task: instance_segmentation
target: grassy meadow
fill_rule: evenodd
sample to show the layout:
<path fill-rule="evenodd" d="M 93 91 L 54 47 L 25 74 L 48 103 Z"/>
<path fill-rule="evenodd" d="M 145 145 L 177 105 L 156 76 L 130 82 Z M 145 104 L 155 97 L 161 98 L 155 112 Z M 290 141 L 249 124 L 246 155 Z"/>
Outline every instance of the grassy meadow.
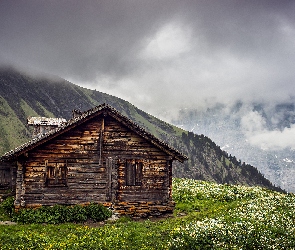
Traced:
<path fill-rule="evenodd" d="M 108 249 L 248 249 L 295 249 L 295 196 L 291 194 L 284 194 L 257 187 L 249 187 L 233 185 L 224 185 L 188 179 L 173 179 L 173 198 L 177 205 L 172 217 L 161 219 L 152 218 L 136 221 L 126 217 L 122 217 L 118 220 L 93 223 L 72 223 L 52 224 L 48 223 L 34 224 L 0 225 L 0 249 Z M 9 215 L 5 214 L 1 207 L 0 221 L 9 219 Z"/>

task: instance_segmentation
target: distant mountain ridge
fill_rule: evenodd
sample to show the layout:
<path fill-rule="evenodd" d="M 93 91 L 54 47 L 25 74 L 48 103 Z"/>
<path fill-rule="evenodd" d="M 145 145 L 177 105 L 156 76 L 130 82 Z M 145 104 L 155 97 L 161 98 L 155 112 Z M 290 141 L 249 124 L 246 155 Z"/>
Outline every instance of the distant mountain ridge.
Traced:
<path fill-rule="evenodd" d="M 250 164 L 255 166 L 268 179 L 276 185 L 281 187 L 289 192 L 295 192 L 295 184 L 294 180 L 295 170 L 295 151 L 292 147 L 295 130 L 295 100 L 290 99 L 289 102 L 263 104 L 253 103 L 248 104 L 240 102 L 230 108 L 229 106 L 215 105 L 217 106 L 204 110 L 190 109 L 182 110 L 179 115 L 177 120 L 172 121 L 172 123 L 186 130 L 199 134 L 204 134 L 214 140 L 222 149 L 235 156 L 242 159 Z M 250 139 L 256 139 L 255 135 L 264 135 L 266 136 L 261 139 L 268 139 L 263 146 L 263 140 L 259 140 L 254 141 L 256 144 L 251 143 Z M 276 144 L 284 146 L 284 148 L 269 148 Z M 281 141 L 280 139 L 284 133 L 288 135 L 283 137 L 286 141 Z M 273 138 L 274 134 L 278 136 Z"/>
<path fill-rule="evenodd" d="M 103 103 L 107 103 L 154 135 L 188 156 L 189 160 L 183 164 L 177 164 L 173 167 L 174 177 L 182 177 L 213 181 L 219 183 L 239 184 L 252 186 L 257 185 L 280 191 L 283 191 L 280 188 L 275 186 L 268 180 L 254 167 L 248 164 L 243 163 L 233 156 L 229 155 L 207 137 L 203 135 L 198 135 L 184 130 L 160 120 L 137 108 L 128 102 L 117 97 L 80 87 L 65 80 L 57 77 L 50 79 L 50 77 L 33 76 L 16 70 L 12 68 L 0 68 L 0 75 L 0 155 L 29 140 L 32 132 L 27 125 L 27 117 L 31 116 L 62 117 L 68 120 L 72 115 L 72 110 L 77 109 L 84 111 Z"/>

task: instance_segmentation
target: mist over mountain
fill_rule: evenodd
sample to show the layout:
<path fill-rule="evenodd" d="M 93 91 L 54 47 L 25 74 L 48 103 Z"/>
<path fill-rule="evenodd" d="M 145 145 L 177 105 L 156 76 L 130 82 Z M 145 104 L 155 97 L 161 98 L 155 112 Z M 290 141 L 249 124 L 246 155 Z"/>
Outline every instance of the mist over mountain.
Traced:
<path fill-rule="evenodd" d="M 106 103 L 112 106 L 131 120 L 171 146 L 188 156 L 188 160 L 184 164 L 176 163 L 173 167 L 173 173 L 175 177 L 182 177 L 210 181 L 219 183 L 236 184 L 251 186 L 262 186 L 274 190 L 283 191 L 280 187 L 274 185 L 267 179 L 263 175 L 256 167 L 242 161 L 235 156 L 229 154 L 208 137 L 184 130 L 161 120 L 141 110 L 125 100 L 101 92 L 80 87 L 61 78 L 48 76 L 44 76 L 24 73 L 11 68 L 0 68 L 0 153 L 10 150 L 31 139 L 32 128 L 28 127 L 27 122 L 27 118 L 31 116 L 62 117 L 70 120 L 72 114 L 72 110 L 77 109 L 84 111 L 102 103 Z"/>
<path fill-rule="evenodd" d="M 295 184 L 294 180 L 295 172 L 295 103 L 294 98 L 287 102 L 277 103 L 246 103 L 238 102 L 232 106 L 219 104 L 211 108 L 203 109 L 184 109 L 179 112 L 179 116 L 172 121 L 172 123 L 194 133 L 206 135 L 223 148 L 222 149 L 235 156 L 256 167 L 260 171 L 273 183 L 288 191 L 295 192 Z"/>
<path fill-rule="evenodd" d="M 107 0 L 87 1 L 76 0 L 66 1 L 15 0 L 11 1 L 0 1 L 0 64 L 7 63 L 20 67 L 24 66 L 57 75 L 73 83 L 119 97 L 154 115 L 159 111 L 173 113 L 180 108 L 211 107 L 217 102 L 229 104 L 238 100 L 249 102 L 264 100 L 270 102 L 284 101 L 294 94 L 294 84 L 295 74 L 294 67 L 295 55 L 294 51 L 295 29 L 295 1 L 285 0 L 276 1 L 264 0 L 241 1 L 233 0 L 204 0 L 118 1 Z"/>

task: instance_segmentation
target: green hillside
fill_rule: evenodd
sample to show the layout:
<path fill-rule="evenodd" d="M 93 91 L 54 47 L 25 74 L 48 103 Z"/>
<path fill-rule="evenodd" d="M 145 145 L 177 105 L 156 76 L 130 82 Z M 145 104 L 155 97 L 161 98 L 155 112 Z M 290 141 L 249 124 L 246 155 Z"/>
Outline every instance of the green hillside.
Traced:
<path fill-rule="evenodd" d="M 31 132 L 27 124 L 27 117 L 32 116 L 61 117 L 70 119 L 72 115 L 72 110 L 77 109 L 84 111 L 102 103 L 106 103 L 112 106 L 120 112 L 159 138 L 163 140 L 188 156 L 189 160 L 183 164 L 175 164 L 173 171 L 175 177 L 183 177 L 217 182 L 218 183 L 241 184 L 250 186 L 254 186 L 258 185 L 272 189 L 281 190 L 275 187 L 254 167 L 244 163 L 223 151 L 214 142 L 204 135 L 197 135 L 183 130 L 156 118 L 137 108 L 128 102 L 114 96 L 80 87 L 62 79 L 57 77 L 48 76 L 46 77 L 34 76 L 17 71 L 11 68 L 0 68 L 0 100 L 1 104 L 0 109 L 0 155 L 29 140 Z"/>
<path fill-rule="evenodd" d="M 173 179 L 173 198 L 176 202 L 176 208 L 172 217 L 159 219 L 151 218 L 146 220 L 136 221 L 126 217 L 122 217 L 116 221 L 107 221 L 103 223 L 70 224 L 70 223 L 57 225 L 49 224 L 8 225 L 0 225 L 0 249 L 11 249 L 121 249 L 234 249 L 295 249 L 295 196 L 291 194 L 285 194 L 258 187 L 248 187 L 237 185 L 225 185 L 188 179 Z"/>

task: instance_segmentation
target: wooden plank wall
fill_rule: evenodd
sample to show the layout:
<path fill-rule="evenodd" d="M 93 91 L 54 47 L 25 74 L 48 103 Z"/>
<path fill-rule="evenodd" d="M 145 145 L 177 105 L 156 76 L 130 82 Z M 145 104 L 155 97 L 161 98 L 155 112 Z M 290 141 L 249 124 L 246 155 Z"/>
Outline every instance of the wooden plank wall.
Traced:
<path fill-rule="evenodd" d="M 166 201 L 170 200 L 169 193 L 169 157 L 162 151 L 157 148 L 148 141 L 114 119 L 109 116 L 104 117 L 100 116 L 82 124 L 29 152 L 24 167 L 24 180 L 25 186 L 23 194 L 26 206 L 32 206 L 62 204 L 78 204 L 90 202 L 101 202 L 110 201 L 114 202 L 135 201 Z M 67 164 L 67 186 L 50 187 L 46 185 L 46 160 L 48 165 L 53 164 Z M 143 169 L 142 184 L 138 186 L 126 186 L 125 177 L 125 159 L 141 159 L 143 162 Z M 19 204 L 21 197 L 21 192 L 17 197 Z M 105 169 L 107 165 L 109 169 Z"/>
<path fill-rule="evenodd" d="M 148 141 L 126 127 L 123 126 L 115 120 L 109 118 L 105 120 L 104 143 L 104 156 L 117 156 L 118 176 L 118 184 L 117 201 L 150 201 L 169 200 L 169 173 L 168 175 L 169 168 L 167 162 L 167 155 L 162 151 L 157 148 Z M 125 178 L 125 159 L 138 159 L 143 160 L 142 184 L 139 186 L 127 186 Z"/>
<path fill-rule="evenodd" d="M 105 201 L 106 195 L 106 174 L 105 165 L 100 162 L 100 151 L 99 143 L 100 139 L 101 121 L 97 121 L 93 123 L 87 123 L 77 127 L 67 132 L 47 143 L 29 153 L 25 166 L 25 198 L 26 206 L 35 205 L 74 204 L 78 204 L 90 202 L 101 202 Z M 57 163 L 67 165 L 67 186 L 62 186 L 52 187 L 46 185 L 46 166 L 45 161 L 48 161 L 48 165 Z"/>

